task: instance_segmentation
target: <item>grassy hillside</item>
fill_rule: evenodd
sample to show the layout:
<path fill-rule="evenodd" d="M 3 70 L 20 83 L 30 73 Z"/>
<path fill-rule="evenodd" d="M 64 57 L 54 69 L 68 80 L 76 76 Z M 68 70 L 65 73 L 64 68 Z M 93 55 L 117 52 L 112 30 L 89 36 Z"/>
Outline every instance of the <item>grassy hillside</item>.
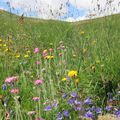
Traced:
<path fill-rule="evenodd" d="M 0 113 L 0 119 L 5 117 L 1 115 L 7 111 L 8 113 L 11 109 L 15 111 L 14 115 L 12 117 L 13 120 L 22 120 L 26 119 L 30 120 L 40 116 L 46 119 L 52 120 L 56 120 L 56 114 L 62 113 L 63 111 L 68 110 L 69 112 L 69 116 L 63 114 L 63 119 L 75 120 L 79 120 L 81 116 L 92 118 L 88 114 L 92 108 L 93 104 L 88 107 L 84 106 L 85 108 L 80 111 L 75 108 L 74 104 L 68 104 L 67 100 L 73 100 L 83 101 L 89 96 L 93 97 L 91 102 L 94 102 L 94 106 L 102 108 L 102 113 L 104 114 L 108 112 L 104 109 L 108 104 L 110 94 L 118 100 L 115 104 L 116 110 L 118 105 L 119 100 L 118 91 L 120 91 L 120 35 L 119 36 L 120 28 L 120 15 L 115 15 L 107 17 L 91 20 L 81 22 L 71 23 L 58 21 L 48 20 L 43 20 L 26 18 L 20 23 L 20 17 L 17 16 L 4 11 L 0 11 L 0 80 L 0 84 L 1 88 L 0 93 L 3 97 L 1 101 L 2 101 Z M 11 76 L 19 76 L 19 81 L 18 78 L 13 83 L 9 85 L 4 81 Z M 44 81 L 40 87 L 36 87 L 33 80 L 42 79 Z M 31 110 L 36 110 L 36 115 L 31 117 L 32 116 L 26 117 L 26 113 Z M 58 102 L 57 108 L 52 107 L 44 111 L 45 107 L 53 104 L 54 102 Z M 20 92 L 13 95 L 10 93 L 10 89 L 19 88 Z M 40 97 L 40 102 L 33 103 L 32 99 L 35 95 Z M 8 107 L 4 107 L 3 103 L 8 96 L 9 102 L 6 103 Z M 19 95 L 21 100 L 16 102 L 13 98 L 17 96 L 15 95 Z M 62 96 L 65 92 L 69 95 L 64 100 Z M 92 114 L 95 120 L 97 118 L 97 113 L 93 112 Z M 34 48 L 40 49 L 41 52 L 35 53 Z M 109 113 L 114 113 L 113 108 Z M 73 94 L 72 92 L 76 92 L 78 95 Z M 76 104 L 81 107 L 76 101 L 75 105 Z M 19 105 L 21 107 L 15 107 Z M 8 88 L 3 88 L 5 86 Z"/>

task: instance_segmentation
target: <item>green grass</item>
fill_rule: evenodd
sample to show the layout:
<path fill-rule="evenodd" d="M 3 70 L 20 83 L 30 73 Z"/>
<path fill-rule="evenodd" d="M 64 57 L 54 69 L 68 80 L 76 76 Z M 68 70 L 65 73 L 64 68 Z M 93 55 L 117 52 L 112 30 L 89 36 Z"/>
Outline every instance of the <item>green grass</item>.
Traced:
<path fill-rule="evenodd" d="M 46 20 L 33 19 L 29 18 L 24 18 L 24 23 L 22 24 L 19 23 L 19 17 L 13 14 L 6 12 L 0 12 L 0 37 L 2 40 L 0 50 L 0 86 L 4 85 L 4 81 L 7 77 L 17 75 L 19 76 L 19 81 L 13 86 L 8 86 L 6 91 L 1 90 L 0 94 L 4 96 L 4 100 L 7 96 L 10 99 L 7 107 L 3 107 L 0 111 L 0 116 L 3 112 L 9 111 L 9 109 L 14 109 L 15 113 L 15 118 L 12 119 L 18 120 L 31 119 L 26 116 L 27 111 L 38 109 L 35 111 L 37 112 L 36 117 L 41 116 L 46 119 L 53 120 L 56 118 L 57 113 L 64 110 L 69 109 L 71 115 L 68 119 L 74 120 L 80 119 L 76 111 L 72 111 L 72 109 L 62 97 L 61 97 L 64 92 L 69 94 L 74 91 L 76 91 L 78 95 L 78 100 L 85 100 L 88 96 L 92 96 L 96 106 L 104 107 L 106 106 L 107 94 L 108 92 L 112 92 L 114 96 L 118 96 L 116 92 L 120 90 L 119 86 L 120 76 L 120 37 L 119 33 L 120 29 L 120 15 L 114 15 L 107 17 L 91 20 L 81 22 L 71 23 L 64 22 L 60 21 Z M 43 104 L 48 98 L 50 105 L 55 101 L 59 102 L 59 107 L 47 113 L 43 111 L 44 106 Z M 19 107 L 19 102 L 13 101 L 13 96 L 9 91 L 14 87 L 20 89 L 19 95 L 21 99 L 20 109 Z M 49 55 L 53 55 L 56 57 L 54 59 L 44 60 L 42 56 L 42 50 L 52 48 L 54 49 L 53 53 L 48 53 Z M 69 70 L 75 70 L 79 73 L 77 76 L 72 78 L 71 82 L 63 82 L 62 78 L 66 77 Z M 44 84 L 36 88 L 33 81 L 37 79 L 44 79 Z M 41 101 L 35 104 L 32 100 L 32 96 L 40 96 Z M 34 48 L 39 46 L 40 50 L 40 54 L 34 54 Z M 28 50 L 32 51 L 31 52 L 28 58 L 24 58 L 24 56 Z M 35 62 L 38 60 L 42 61 L 40 65 L 35 65 Z M 65 49 L 57 49 L 60 45 L 65 46 Z M 20 58 L 15 58 L 16 54 L 21 54 Z M 79 79 L 78 85 L 75 84 L 75 79 Z M 11 51 L 4 52 L 8 47 Z M 12 39 L 13 43 L 9 43 L 9 39 Z M 62 57 L 58 57 L 60 53 L 62 53 Z M 7 46 L 3 46 L 3 44 L 7 44 Z M 24 63 L 27 62 L 27 64 Z"/>

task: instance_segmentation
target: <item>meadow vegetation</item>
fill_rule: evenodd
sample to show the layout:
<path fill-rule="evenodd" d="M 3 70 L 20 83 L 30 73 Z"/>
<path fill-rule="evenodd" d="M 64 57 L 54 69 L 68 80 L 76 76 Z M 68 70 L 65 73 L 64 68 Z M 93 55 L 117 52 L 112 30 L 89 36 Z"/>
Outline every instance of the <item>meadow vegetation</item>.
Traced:
<path fill-rule="evenodd" d="M 0 87 L 0 119 L 3 120 L 57 120 L 71 120 L 90 119 L 94 120 L 98 119 L 103 120 L 101 116 L 107 114 L 105 120 L 110 119 L 107 115 L 111 116 L 113 115 L 115 120 L 120 119 L 120 49 L 120 15 L 114 15 L 107 17 L 91 20 L 81 22 L 71 23 L 59 21 L 34 19 L 30 18 L 26 18 L 21 22 L 19 17 L 13 14 L 4 11 L 0 11 Z"/>

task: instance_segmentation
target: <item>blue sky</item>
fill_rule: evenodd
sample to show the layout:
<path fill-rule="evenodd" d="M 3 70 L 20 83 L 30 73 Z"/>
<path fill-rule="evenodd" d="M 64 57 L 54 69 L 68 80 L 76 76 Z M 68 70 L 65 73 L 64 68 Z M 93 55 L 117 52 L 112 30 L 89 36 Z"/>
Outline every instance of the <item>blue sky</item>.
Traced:
<path fill-rule="evenodd" d="M 63 20 L 69 17 L 73 17 L 75 19 L 81 16 L 85 16 L 86 10 L 87 9 L 80 8 L 78 9 L 74 4 L 73 6 L 70 2 L 69 5 L 66 5 L 67 11 L 68 12 L 63 15 L 57 18 L 59 19 L 63 19 Z M 7 11 L 11 11 L 13 13 L 20 15 L 23 13 L 27 13 L 25 15 L 34 17 L 38 17 L 39 16 L 36 11 L 29 11 L 25 12 L 24 9 L 20 8 L 16 8 L 14 9 L 11 7 L 12 8 L 8 7 L 8 6 L 6 1 L 8 0 L 0 0 L 0 8 L 7 10 Z"/>
<path fill-rule="evenodd" d="M 67 14 L 64 15 L 59 18 L 64 19 L 65 19 L 69 17 L 71 17 L 75 19 L 79 17 L 85 16 L 87 11 L 86 9 L 80 8 L 79 9 L 73 5 L 71 4 L 68 5 L 70 6 L 67 6 L 68 11 Z"/>
<path fill-rule="evenodd" d="M 45 19 L 55 19 L 64 20 L 73 21 L 87 19 L 86 17 L 89 13 L 89 11 L 92 11 L 91 13 L 93 12 L 92 10 L 97 4 L 97 0 L 69 0 L 69 2 L 67 5 L 66 3 L 68 0 L 0 0 L 0 9 L 3 9 L 9 11 L 18 15 L 20 15 L 24 13 L 27 16 L 31 17 L 35 17 Z M 114 3 L 113 1 L 112 6 L 116 8 L 115 14 L 116 13 L 120 13 L 120 7 L 117 5 L 120 0 L 114 0 Z M 102 9 L 103 9 L 107 6 L 105 4 L 107 0 L 100 0 L 99 3 Z M 99 17 L 100 16 L 107 15 L 108 13 L 106 12 L 102 15 L 98 15 L 96 11 L 95 15 Z M 8 6 L 7 3 L 9 1 L 11 7 Z M 61 6 L 62 3 L 62 9 L 59 9 Z M 51 10 L 53 14 L 51 14 L 50 10 Z M 59 15 L 60 13 L 60 17 Z"/>

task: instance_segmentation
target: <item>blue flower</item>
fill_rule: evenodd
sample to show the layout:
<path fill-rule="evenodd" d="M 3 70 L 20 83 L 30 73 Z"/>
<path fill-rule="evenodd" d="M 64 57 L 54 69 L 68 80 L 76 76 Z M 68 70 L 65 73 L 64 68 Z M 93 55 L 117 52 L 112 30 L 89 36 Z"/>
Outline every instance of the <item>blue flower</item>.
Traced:
<path fill-rule="evenodd" d="M 2 87 L 3 90 L 6 90 L 7 89 L 7 85 L 5 84 L 3 84 Z"/>
<path fill-rule="evenodd" d="M 51 111 L 52 109 L 53 108 L 49 105 L 43 109 L 46 111 Z"/>
<path fill-rule="evenodd" d="M 68 100 L 68 104 L 73 105 L 73 100 L 69 99 Z"/>
<path fill-rule="evenodd" d="M 114 114 L 118 117 L 120 117 L 120 110 L 116 109 Z"/>
<path fill-rule="evenodd" d="M 55 101 L 52 105 L 52 107 L 57 107 L 58 103 L 56 102 Z"/>
<path fill-rule="evenodd" d="M 95 106 L 92 106 L 91 111 L 94 112 L 95 110 Z"/>
<path fill-rule="evenodd" d="M 106 106 L 105 110 L 109 112 L 110 111 L 111 111 L 113 107 L 111 106 Z"/>
<path fill-rule="evenodd" d="M 57 115 L 57 120 L 62 120 L 63 119 L 63 115 L 59 112 Z"/>
<path fill-rule="evenodd" d="M 69 111 L 67 110 L 66 109 L 63 113 L 63 114 L 65 117 L 69 117 Z"/>
<path fill-rule="evenodd" d="M 67 75 L 67 80 L 70 81 L 72 79 L 68 76 Z"/>
<path fill-rule="evenodd" d="M 64 97 L 64 100 L 67 96 L 67 94 L 65 92 L 62 96 L 63 99 Z"/>
<path fill-rule="evenodd" d="M 98 114 L 101 114 L 102 112 L 102 110 L 99 106 L 96 110 L 97 115 Z"/>
<path fill-rule="evenodd" d="M 71 95 L 71 97 L 77 97 L 77 93 L 76 92 L 72 92 Z"/>
<path fill-rule="evenodd" d="M 93 119 L 93 115 L 92 112 L 88 111 L 85 115 L 85 117 Z"/>
<path fill-rule="evenodd" d="M 88 97 L 84 102 L 86 104 L 92 105 L 93 104 L 91 98 L 92 97 Z"/>

